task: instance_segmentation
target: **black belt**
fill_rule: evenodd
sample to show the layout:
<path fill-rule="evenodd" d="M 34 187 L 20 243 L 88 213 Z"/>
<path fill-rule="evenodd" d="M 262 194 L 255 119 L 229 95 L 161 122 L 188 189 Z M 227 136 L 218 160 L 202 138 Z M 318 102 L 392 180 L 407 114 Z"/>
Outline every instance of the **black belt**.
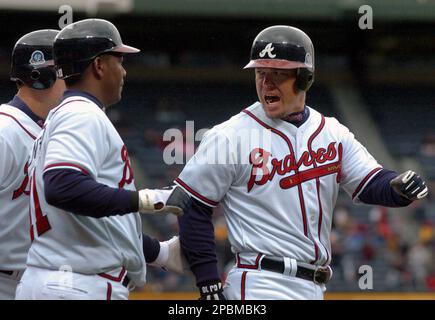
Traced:
<path fill-rule="evenodd" d="M 317 284 L 326 284 L 330 279 L 332 275 L 330 267 L 316 266 L 313 265 L 313 269 L 302 266 L 298 263 L 296 272 L 295 276 L 307 280 L 312 281 Z M 264 257 L 261 261 L 261 269 L 272 271 L 280 273 L 284 273 L 285 269 L 285 264 L 283 258 L 270 258 Z"/>
<path fill-rule="evenodd" d="M 10 276 L 14 273 L 14 271 L 4 270 L 0 270 L 0 273 L 6 274 Z"/>
<path fill-rule="evenodd" d="M 125 276 L 122 282 L 122 285 L 127 288 L 128 288 L 128 286 L 130 282 L 130 280 L 128 276 Z"/>

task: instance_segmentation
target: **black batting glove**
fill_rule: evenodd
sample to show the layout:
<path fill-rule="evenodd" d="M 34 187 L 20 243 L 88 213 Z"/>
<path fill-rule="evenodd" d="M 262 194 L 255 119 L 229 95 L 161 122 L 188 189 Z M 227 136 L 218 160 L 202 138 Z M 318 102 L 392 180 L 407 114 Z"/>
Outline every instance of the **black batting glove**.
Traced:
<path fill-rule="evenodd" d="M 166 203 L 166 206 L 173 206 L 181 208 L 182 212 L 180 215 L 188 211 L 190 208 L 192 204 L 192 200 L 191 198 L 181 187 L 177 186 L 170 187 L 173 189 L 173 190 Z"/>
<path fill-rule="evenodd" d="M 225 296 L 223 294 L 223 287 L 221 281 L 217 280 L 213 280 L 215 281 L 210 281 L 199 283 L 197 285 L 199 289 L 200 293 L 200 297 L 199 300 L 226 300 Z"/>
<path fill-rule="evenodd" d="M 421 199 L 425 198 L 428 194 L 428 189 L 424 180 L 417 174 L 414 171 L 408 170 L 390 181 L 390 185 L 396 193 L 412 201 Z"/>

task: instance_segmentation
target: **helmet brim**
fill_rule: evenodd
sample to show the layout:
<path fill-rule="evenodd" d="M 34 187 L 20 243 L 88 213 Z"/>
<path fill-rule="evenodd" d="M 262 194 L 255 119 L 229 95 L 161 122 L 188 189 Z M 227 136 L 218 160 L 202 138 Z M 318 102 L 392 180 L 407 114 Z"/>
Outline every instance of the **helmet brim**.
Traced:
<path fill-rule="evenodd" d="M 310 66 L 304 63 L 296 61 L 291 61 L 279 59 L 259 59 L 255 60 L 251 60 L 243 69 L 256 68 L 266 68 L 287 69 L 308 68 L 312 68 L 312 66 Z"/>
<path fill-rule="evenodd" d="M 128 53 L 137 53 L 141 50 L 134 47 L 126 45 L 123 44 L 123 45 L 117 47 L 112 50 L 111 51 L 111 52 Z"/>

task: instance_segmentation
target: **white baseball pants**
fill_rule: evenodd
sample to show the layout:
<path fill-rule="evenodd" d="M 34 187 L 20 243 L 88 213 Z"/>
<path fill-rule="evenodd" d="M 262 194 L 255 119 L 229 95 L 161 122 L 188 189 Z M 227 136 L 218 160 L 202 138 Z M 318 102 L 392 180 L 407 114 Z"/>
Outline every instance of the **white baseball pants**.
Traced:
<path fill-rule="evenodd" d="M 236 254 L 236 263 L 229 272 L 224 285 L 224 294 L 227 299 L 232 300 L 323 300 L 323 295 L 326 290 L 325 284 L 319 285 L 311 281 L 299 278 L 292 275 L 261 269 L 261 262 L 262 255 L 255 253 Z"/>
<path fill-rule="evenodd" d="M 3 273 L 0 272 L 0 300 L 13 300 L 15 299 L 15 295 L 18 284 L 23 273 L 23 271 L 12 271 L 14 272 L 10 275 Z"/>
<path fill-rule="evenodd" d="M 249 270 L 233 267 L 229 273 L 224 286 L 224 295 L 229 300 L 323 300 L 324 286 L 317 285 L 313 282 L 295 277 L 284 275 L 276 272 L 264 270 Z"/>
<path fill-rule="evenodd" d="M 129 291 L 126 287 L 122 285 L 122 279 L 116 279 L 115 274 L 112 279 L 96 275 L 88 275 L 70 272 L 44 269 L 33 267 L 28 267 L 24 273 L 16 291 L 16 299 L 19 300 L 128 300 Z"/>

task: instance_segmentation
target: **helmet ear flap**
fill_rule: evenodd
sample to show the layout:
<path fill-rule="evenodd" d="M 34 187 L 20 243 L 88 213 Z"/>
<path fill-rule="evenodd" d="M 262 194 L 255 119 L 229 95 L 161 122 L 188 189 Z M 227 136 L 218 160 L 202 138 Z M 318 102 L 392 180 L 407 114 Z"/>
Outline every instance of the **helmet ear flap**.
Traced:
<path fill-rule="evenodd" d="M 34 89 L 41 90 L 50 89 L 48 88 L 52 87 L 57 79 L 57 76 L 56 71 L 54 67 L 45 67 L 47 68 L 43 68 L 35 69 L 31 71 L 29 79 L 27 79 L 27 84 Z"/>
<path fill-rule="evenodd" d="M 36 68 L 31 66 L 21 66 L 17 67 L 14 67 L 12 75 L 10 80 L 16 81 L 20 81 L 20 83 L 24 84 L 34 89 L 38 90 L 42 90 L 49 89 L 55 82 L 57 78 L 56 72 L 54 67 L 52 66 L 40 68 Z"/>
<path fill-rule="evenodd" d="M 298 68 L 297 71 L 296 80 L 295 82 L 296 88 L 302 91 L 308 91 L 308 90 L 311 86 L 314 80 L 314 73 L 309 70 L 305 68 Z"/>
<path fill-rule="evenodd" d="M 46 82 L 45 87 L 51 88 L 49 87 L 53 86 L 57 79 L 57 73 L 55 67 L 51 67 L 49 68 L 45 68 L 43 69 L 45 78 L 46 78 Z"/>

